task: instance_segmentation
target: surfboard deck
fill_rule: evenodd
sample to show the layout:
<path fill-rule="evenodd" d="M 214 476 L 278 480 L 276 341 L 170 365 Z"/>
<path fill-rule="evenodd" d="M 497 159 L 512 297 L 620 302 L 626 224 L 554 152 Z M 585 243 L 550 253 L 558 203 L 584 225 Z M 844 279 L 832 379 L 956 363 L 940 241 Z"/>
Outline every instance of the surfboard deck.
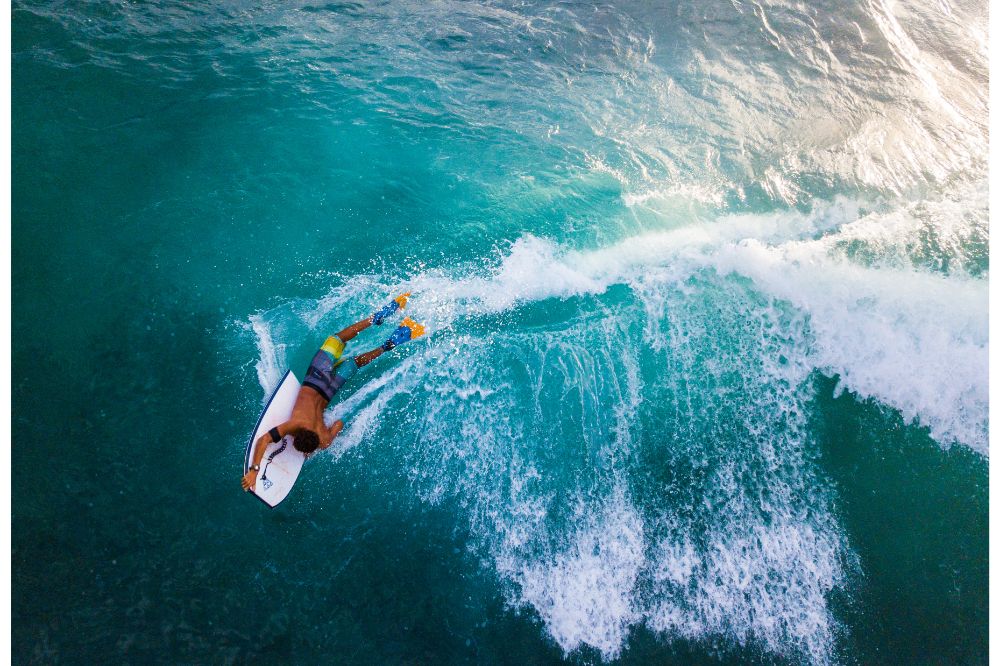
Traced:
<path fill-rule="evenodd" d="M 292 446 L 291 438 L 287 436 L 278 442 L 269 444 L 261 463 L 261 467 L 253 494 L 273 508 L 286 498 L 297 479 L 306 456 Z M 290 369 L 286 373 L 269 399 L 247 444 L 244 460 L 244 474 L 249 470 L 254 444 L 258 438 L 272 428 L 286 421 L 290 418 L 301 385 Z"/>

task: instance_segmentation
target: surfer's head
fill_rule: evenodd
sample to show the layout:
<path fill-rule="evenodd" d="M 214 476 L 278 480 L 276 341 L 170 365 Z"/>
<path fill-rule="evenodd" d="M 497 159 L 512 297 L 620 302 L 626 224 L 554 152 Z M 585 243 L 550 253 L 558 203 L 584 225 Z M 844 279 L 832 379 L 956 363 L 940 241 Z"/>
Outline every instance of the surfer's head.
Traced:
<path fill-rule="evenodd" d="M 318 435 L 314 431 L 304 428 L 297 428 L 289 431 L 293 438 L 293 446 L 299 451 L 306 454 L 310 454 L 318 448 L 320 441 Z"/>

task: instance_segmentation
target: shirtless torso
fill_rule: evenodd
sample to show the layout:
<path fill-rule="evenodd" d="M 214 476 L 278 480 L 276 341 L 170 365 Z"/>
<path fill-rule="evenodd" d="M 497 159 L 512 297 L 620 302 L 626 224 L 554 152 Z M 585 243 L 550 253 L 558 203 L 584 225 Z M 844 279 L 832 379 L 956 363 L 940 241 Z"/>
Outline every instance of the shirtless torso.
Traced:
<path fill-rule="evenodd" d="M 299 391 L 290 420 L 285 424 L 289 430 L 300 428 L 311 430 L 319 435 L 320 442 L 319 449 L 327 449 L 344 426 L 344 422 L 338 419 L 330 426 L 326 425 L 323 418 L 323 413 L 328 405 L 328 401 L 311 387 L 303 386 Z"/>

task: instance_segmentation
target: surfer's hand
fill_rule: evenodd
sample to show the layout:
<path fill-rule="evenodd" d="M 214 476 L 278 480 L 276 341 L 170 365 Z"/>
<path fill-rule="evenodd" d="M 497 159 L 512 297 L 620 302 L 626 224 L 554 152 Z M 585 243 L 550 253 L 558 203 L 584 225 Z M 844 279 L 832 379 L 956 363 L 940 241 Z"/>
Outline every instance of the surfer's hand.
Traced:
<path fill-rule="evenodd" d="M 338 419 L 327 429 L 327 433 L 330 438 L 328 442 L 320 444 L 320 449 L 324 450 L 331 446 L 334 441 L 344 427 L 344 422 Z"/>
<path fill-rule="evenodd" d="M 246 473 L 242 479 L 242 486 L 245 491 L 253 491 L 255 488 L 255 484 L 258 472 L 251 469 Z"/>

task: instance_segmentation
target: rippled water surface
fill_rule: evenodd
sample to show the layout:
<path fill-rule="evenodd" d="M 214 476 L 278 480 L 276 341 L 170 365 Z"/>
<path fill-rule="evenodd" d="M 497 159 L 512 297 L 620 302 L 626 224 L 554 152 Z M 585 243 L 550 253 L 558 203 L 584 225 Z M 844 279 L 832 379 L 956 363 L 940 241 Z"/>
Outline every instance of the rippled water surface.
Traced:
<path fill-rule="evenodd" d="M 22 2 L 13 3 L 13 646 L 15 663 L 807 663 L 812 664 L 985 663 L 987 655 L 988 356 L 987 7 L 984 2 L 709 2 L 246 3 Z M 269 393 L 289 366 L 300 375 L 322 339 L 404 290 L 414 292 L 409 310 L 431 333 L 364 368 L 328 411 L 348 424 L 335 446 L 309 463 L 289 499 L 271 512 L 238 489 L 245 439 Z M 358 337 L 358 352 L 383 341 L 385 328 Z"/>

